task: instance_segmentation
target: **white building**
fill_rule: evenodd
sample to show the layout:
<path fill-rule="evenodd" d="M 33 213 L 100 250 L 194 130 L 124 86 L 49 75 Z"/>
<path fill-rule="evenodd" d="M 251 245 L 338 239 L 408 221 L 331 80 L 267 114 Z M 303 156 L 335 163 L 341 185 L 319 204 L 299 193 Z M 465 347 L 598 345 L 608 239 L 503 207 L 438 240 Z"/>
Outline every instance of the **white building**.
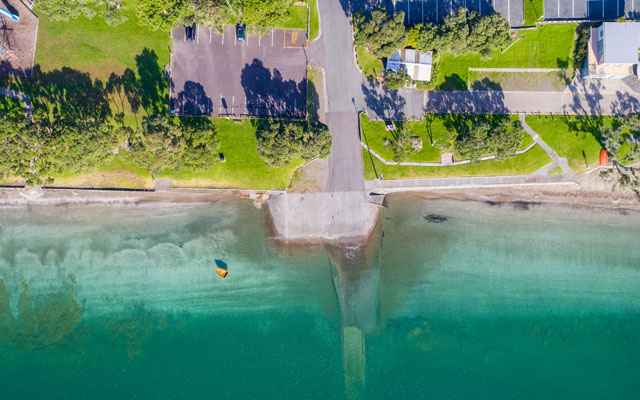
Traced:
<path fill-rule="evenodd" d="M 630 75 L 635 75 L 640 77 L 640 22 L 605 22 L 599 27 L 591 29 L 591 36 L 589 41 L 588 58 L 588 69 L 589 77 L 607 78 L 620 79 Z"/>
<path fill-rule="evenodd" d="M 408 48 L 397 51 L 392 57 L 388 58 L 386 69 L 396 71 L 402 67 L 406 70 L 413 81 L 430 81 L 432 68 L 432 52 L 425 53 L 418 50 Z"/>

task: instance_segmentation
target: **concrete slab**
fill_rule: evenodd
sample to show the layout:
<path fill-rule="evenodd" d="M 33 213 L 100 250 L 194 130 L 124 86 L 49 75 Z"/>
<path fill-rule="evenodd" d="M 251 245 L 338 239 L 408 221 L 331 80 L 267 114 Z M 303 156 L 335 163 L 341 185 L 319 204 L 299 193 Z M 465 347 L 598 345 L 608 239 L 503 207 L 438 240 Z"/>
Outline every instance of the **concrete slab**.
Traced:
<path fill-rule="evenodd" d="M 289 193 L 270 197 L 268 201 L 268 208 L 276 233 L 284 239 L 294 241 L 344 240 L 367 237 L 372 231 L 377 221 L 380 211 L 378 206 L 368 202 L 364 192 L 360 192 L 312 193 L 301 194 Z"/>
<path fill-rule="evenodd" d="M 234 26 L 226 26 L 223 35 L 199 26 L 194 42 L 186 42 L 184 26 L 172 30 L 173 50 L 171 62 L 170 109 L 174 115 L 217 116 L 243 117 L 248 116 L 269 116 L 302 118 L 306 116 L 307 79 L 306 58 L 307 37 L 305 30 L 273 30 L 261 36 L 251 35 L 243 43 L 237 40 Z"/>

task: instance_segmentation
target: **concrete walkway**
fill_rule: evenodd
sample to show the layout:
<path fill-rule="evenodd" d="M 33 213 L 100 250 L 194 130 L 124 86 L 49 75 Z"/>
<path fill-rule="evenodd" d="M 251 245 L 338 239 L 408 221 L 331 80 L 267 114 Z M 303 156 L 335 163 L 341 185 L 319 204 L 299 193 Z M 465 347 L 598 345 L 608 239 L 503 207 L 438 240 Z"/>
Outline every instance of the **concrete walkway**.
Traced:
<path fill-rule="evenodd" d="M 10 97 L 15 98 L 23 102 L 24 106 L 25 114 L 29 118 L 32 114 L 32 109 L 31 102 L 28 96 L 21 92 L 16 91 L 4 88 L 0 88 L 0 95 L 2 95 Z"/>
<path fill-rule="evenodd" d="M 569 167 L 567 158 L 561 157 L 547 144 L 542 139 L 526 122 L 526 118 L 524 114 L 520 114 L 519 118 L 525 130 L 532 138 L 549 156 L 554 162 L 533 173 L 535 175 L 546 174 L 559 166 L 562 170 L 562 174 L 573 180 L 578 175 Z"/>
<path fill-rule="evenodd" d="M 400 191 L 420 191 L 475 188 L 506 187 L 523 186 L 558 185 L 577 185 L 578 183 L 574 181 L 566 180 L 562 175 L 551 175 L 547 176 L 496 176 L 476 177 L 442 178 L 408 179 L 388 180 L 378 180 L 365 182 L 366 189 L 374 193 L 383 194 Z"/>

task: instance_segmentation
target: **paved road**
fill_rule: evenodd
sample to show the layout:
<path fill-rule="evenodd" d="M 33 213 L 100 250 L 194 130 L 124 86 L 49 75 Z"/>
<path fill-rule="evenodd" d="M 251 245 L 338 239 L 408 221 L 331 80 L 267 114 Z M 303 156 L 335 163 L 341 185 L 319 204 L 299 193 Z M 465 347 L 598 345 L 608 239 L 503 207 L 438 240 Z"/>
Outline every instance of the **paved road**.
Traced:
<path fill-rule="evenodd" d="M 513 113 L 571 114 L 576 115 L 619 115 L 640 112 L 640 94 L 632 94 L 620 92 L 615 93 L 595 94 L 556 92 L 531 92 L 465 91 L 430 91 L 425 94 L 425 111 L 429 113 Z"/>

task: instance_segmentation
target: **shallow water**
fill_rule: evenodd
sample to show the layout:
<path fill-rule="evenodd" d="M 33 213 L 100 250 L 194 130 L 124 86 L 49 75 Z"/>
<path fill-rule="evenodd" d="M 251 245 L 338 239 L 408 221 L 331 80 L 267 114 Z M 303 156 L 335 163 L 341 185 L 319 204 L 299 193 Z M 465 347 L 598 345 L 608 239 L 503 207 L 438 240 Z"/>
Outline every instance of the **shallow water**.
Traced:
<path fill-rule="evenodd" d="M 289 256 L 275 252 L 263 232 L 261 212 L 248 201 L 229 199 L 210 205 L 175 205 L 15 208 L 0 209 L 0 392 L 3 399 L 98 398 L 231 398 L 236 399 L 449 398 L 634 398 L 640 390 L 640 369 L 636 356 L 640 351 L 640 216 L 576 212 L 535 207 L 490 206 L 482 203 L 423 200 L 416 196 L 392 196 L 379 233 L 370 249 L 325 249 Z M 214 272 L 215 258 L 228 264 L 229 276 L 221 280 Z M 446 216 L 446 222 L 432 223 L 423 218 L 431 213 Z"/>

